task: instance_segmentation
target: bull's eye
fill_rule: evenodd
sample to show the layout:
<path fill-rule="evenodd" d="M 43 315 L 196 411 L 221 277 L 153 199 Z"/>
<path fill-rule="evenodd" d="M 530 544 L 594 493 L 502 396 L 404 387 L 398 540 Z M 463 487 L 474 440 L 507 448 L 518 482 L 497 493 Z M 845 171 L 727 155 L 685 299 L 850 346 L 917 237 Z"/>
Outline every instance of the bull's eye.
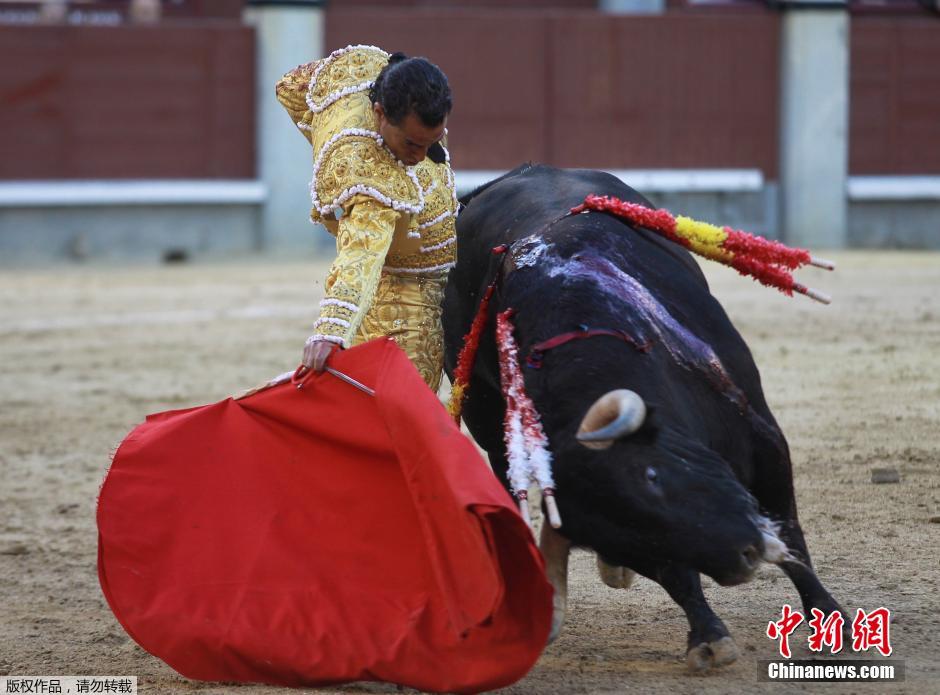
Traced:
<path fill-rule="evenodd" d="M 658 481 L 658 474 L 655 468 L 648 466 L 645 472 L 646 480 L 650 483 L 655 485 Z"/>

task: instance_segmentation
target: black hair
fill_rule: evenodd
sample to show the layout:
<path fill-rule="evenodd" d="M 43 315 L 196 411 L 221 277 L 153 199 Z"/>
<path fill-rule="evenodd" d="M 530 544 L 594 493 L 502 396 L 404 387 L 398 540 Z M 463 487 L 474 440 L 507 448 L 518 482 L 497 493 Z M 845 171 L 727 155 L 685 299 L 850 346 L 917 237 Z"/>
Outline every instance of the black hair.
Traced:
<path fill-rule="evenodd" d="M 404 53 L 396 52 L 390 56 L 388 63 L 378 75 L 369 94 L 372 103 L 380 102 L 390 123 L 397 126 L 409 113 L 414 112 L 427 127 L 437 127 L 452 110 L 452 96 L 447 77 L 438 67 L 423 57 L 408 58 Z"/>

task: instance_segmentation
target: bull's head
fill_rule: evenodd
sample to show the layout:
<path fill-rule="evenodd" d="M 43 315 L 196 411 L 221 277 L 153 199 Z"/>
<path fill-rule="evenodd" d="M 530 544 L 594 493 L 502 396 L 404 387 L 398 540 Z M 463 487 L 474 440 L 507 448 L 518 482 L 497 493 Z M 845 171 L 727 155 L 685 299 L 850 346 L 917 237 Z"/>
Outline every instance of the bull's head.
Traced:
<path fill-rule="evenodd" d="M 629 566 L 641 558 L 686 564 L 728 586 L 750 579 L 761 559 L 777 562 L 785 558 L 786 548 L 777 537 L 772 524 L 759 513 L 755 500 L 737 479 L 729 464 L 704 444 L 672 430 L 657 428 L 647 417 L 647 408 L 642 398 L 632 391 L 618 390 L 605 394 L 588 409 L 575 436 L 580 445 L 594 450 L 577 456 L 580 483 L 589 486 L 593 501 L 588 514 L 593 536 L 601 538 L 604 546 L 595 548 L 608 560 Z"/>

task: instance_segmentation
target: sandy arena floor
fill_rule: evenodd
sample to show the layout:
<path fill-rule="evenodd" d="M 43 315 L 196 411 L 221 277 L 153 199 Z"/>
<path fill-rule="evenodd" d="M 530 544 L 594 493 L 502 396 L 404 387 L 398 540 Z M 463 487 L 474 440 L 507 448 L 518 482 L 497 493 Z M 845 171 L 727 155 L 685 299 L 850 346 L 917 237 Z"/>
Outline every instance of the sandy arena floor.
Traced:
<path fill-rule="evenodd" d="M 112 449 L 146 413 L 215 401 L 296 365 L 320 293 L 324 264 L 253 262 L 160 267 L 90 267 L 0 271 L 0 674 L 138 675 L 142 693 L 274 693 L 274 688 L 189 682 L 135 645 L 109 612 L 97 583 L 94 501 Z M 829 308 L 802 298 L 788 299 L 720 268 L 708 267 L 714 290 L 749 343 L 762 374 L 766 395 L 789 441 L 793 455 L 800 517 L 821 579 L 848 610 L 891 608 L 893 657 L 906 663 L 907 680 L 901 684 L 772 685 L 771 690 L 791 692 L 939 692 L 940 566 L 940 254 L 841 253 L 838 272 L 801 271 L 801 279 L 835 296 Z M 736 664 L 704 677 L 687 675 L 684 662 L 686 620 L 660 587 L 642 578 L 628 591 L 609 590 L 596 579 L 592 555 L 579 551 L 573 559 L 568 625 L 559 640 L 548 648 L 532 672 L 506 693 L 689 693 L 764 692 L 769 685 L 758 680 L 758 660 L 775 658 L 777 645 L 764 635 L 768 621 L 778 619 L 782 603 L 799 603 L 794 588 L 776 567 L 764 567 L 749 585 L 724 589 L 707 580 L 705 593 L 736 639 L 743 655 Z M 872 468 L 895 468 L 901 474 L 898 484 L 872 484 Z M 796 658 L 809 656 L 802 626 L 794 650 Z M 395 692 L 394 686 L 361 685 L 346 691 Z"/>

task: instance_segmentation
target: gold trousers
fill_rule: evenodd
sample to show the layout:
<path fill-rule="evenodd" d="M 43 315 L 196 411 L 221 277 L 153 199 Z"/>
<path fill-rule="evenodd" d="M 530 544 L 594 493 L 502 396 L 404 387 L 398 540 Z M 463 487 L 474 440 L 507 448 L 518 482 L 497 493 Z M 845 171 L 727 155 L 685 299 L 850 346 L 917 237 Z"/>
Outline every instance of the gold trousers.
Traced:
<path fill-rule="evenodd" d="M 443 356 L 443 330 L 441 320 L 443 293 L 447 276 L 429 277 L 399 275 L 382 272 L 372 305 L 364 317 L 354 341 L 355 345 L 382 336 L 391 336 L 406 353 L 432 391 L 437 392 L 442 380 Z"/>

